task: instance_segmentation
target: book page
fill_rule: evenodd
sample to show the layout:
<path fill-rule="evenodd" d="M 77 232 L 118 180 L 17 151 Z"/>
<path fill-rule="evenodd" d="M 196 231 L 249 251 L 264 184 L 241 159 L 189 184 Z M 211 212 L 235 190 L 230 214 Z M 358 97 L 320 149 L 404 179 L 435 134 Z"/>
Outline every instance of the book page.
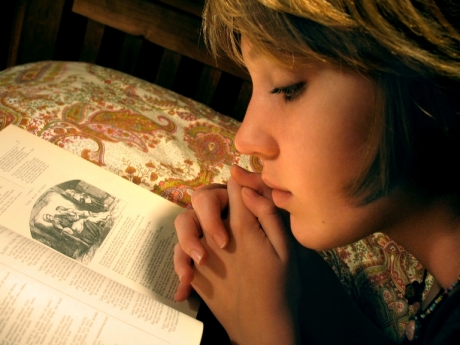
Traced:
<path fill-rule="evenodd" d="M 178 281 L 173 268 L 173 248 L 177 241 L 173 221 L 183 209 L 167 200 L 127 181 L 122 178 L 23 130 L 11 125 L 0 131 L 0 225 L 41 243 L 85 266 L 97 271 L 107 277 L 189 315 L 195 317 L 200 303 L 195 298 L 178 304 L 173 298 Z"/>
<path fill-rule="evenodd" d="M 0 339 L 9 344 L 157 344 L 199 344 L 203 328 L 202 323 L 192 318 L 105 277 L 42 244 L 35 242 L 5 228 L 0 226 Z"/>

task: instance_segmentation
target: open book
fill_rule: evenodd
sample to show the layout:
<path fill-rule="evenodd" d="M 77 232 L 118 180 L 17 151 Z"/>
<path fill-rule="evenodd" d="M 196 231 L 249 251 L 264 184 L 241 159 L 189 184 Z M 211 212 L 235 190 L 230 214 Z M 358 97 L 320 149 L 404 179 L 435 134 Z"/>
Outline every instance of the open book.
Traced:
<path fill-rule="evenodd" d="M 173 295 L 178 281 L 174 273 L 172 259 L 174 246 L 177 241 L 173 221 L 182 208 L 26 131 L 11 125 L 0 132 L 0 339 L 6 343 L 21 344 L 199 344 L 204 326 L 196 318 L 199 302 L 193 299 L 179 303 L 173 301 Z"/>

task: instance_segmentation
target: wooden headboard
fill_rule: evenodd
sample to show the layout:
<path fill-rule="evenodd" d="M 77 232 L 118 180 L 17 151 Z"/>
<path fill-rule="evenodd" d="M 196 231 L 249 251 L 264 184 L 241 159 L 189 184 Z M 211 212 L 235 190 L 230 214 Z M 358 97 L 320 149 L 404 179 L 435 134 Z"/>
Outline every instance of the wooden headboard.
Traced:
<path fill-rule="evenodd" d="M 0 69 L 24 63 L 45 60 L 84 61 L 115 69 L 155 83 L 203 103 L 226 115 L 242 121 L 250 96 L 252 87 L 247 72 L 228 59 L 216 61 L 208 52 L 204 46 L 201 34 L 201 15 L 205 0 L 18 0 L 9 2 L 0 17 L 4 31 L 0 35 L 8 43 L 0 53 Z"/>

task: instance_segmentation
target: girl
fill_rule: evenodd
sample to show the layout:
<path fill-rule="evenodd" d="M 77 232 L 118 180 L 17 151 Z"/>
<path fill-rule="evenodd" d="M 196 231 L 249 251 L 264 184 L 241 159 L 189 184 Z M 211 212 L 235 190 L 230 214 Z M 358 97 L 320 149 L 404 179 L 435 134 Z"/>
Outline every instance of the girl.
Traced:
<path fill-rule="evenodd" d="M 418 313 L 408 324 L 406 342 L 416 344 L 454 344 L 460 339 L 460 266 L 459 173 L 456 155 L 460 148 L 459 124 L 460 38 L 459 28 L 460 6 L 455 1 L 410 0 L 209 0 L 204 15 L 204 29 L 211 51 L 216 55 L 225 54 L 244 64 L 253 79 L 253 94 L 244 120 L 234 141 L 240 153 L 257 156 L 263 163 L 263 174 L 252 174 L 233 166 L 227 187 L 212 185 L 195 192 L 192 198 L 193 210 L 181 214 L 176 221 L 179 243 L 175 252 L 175 268 L 180 280 L 175 299 L 184 300 L 193 288 L 205 301 L 235 344 L 333 344 L 337 343 L 364 344 L 392 343 L 367 320 L 339 287 L 331 271 L 314 252 L 348 244 L 376 232 L 384 232 L 415 256 L 433 277 L 435 282 Z"/>

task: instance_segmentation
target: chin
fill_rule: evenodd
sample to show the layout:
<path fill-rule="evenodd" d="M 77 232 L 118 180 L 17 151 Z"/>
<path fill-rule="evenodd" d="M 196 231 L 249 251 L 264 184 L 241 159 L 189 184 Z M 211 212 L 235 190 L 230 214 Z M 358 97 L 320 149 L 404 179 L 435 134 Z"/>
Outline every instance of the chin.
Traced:
<path fill-rule="evenodd" d="M 325 245 L 324 240 L 325 239 L 317 238 L 322 236 L 315 236 L 315 233 L 318 235 L 316 232 L 310 229 L 306 229 L 303 227 L 299 227 L 295 225 L 291 217 L 291 230 L 294 237 L 303 247 L 314 250 L 318 251 L 330 249 Z"/>
<path fill-rule="evenodd" d="M 310 229 L 306 229 L 305 227 L 298 227 L 293 223 L 291 218 L 291 230 L 296 240 L 303 246 L 307 248 L 312 250 L 319 251 L 330 250 L 339 247 L 347 245 L 353 242 L 346 239 L 342 237 L 338 238 L 334 237 L 329 237 L 329 238 L 322 236 L 321 232 Z"/>

